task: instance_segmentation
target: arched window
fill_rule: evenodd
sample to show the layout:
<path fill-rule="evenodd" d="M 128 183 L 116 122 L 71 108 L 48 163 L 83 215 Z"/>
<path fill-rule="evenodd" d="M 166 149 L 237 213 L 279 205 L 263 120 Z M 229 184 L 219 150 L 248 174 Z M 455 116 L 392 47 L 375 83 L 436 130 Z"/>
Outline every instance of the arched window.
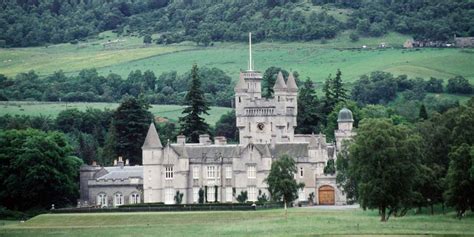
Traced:
<path fill-rule="evenodd" d="M 136 204 L 141 203 L 140 196 L 138 193 L 132 193 L 130 196 L 130 204 Z"/>
<path fill-rule="evenodd" d="M 116 193 L 114 196 L 114 206 L 119 206 L 124 204 L 123 195 L 120 193 Z"/>
<path fill-rule="evenodd" d="M 101 207 L 103 207 L 107 206 L 107 195 L 104 193 L 100 193 L 99 195 L 98 193 L 97 200 L 97 205 Z"/>

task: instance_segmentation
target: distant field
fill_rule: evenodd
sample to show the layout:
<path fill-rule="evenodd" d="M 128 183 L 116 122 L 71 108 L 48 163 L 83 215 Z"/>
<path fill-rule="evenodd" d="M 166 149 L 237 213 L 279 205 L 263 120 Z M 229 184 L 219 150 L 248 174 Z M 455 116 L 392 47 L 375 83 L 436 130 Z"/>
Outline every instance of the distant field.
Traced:
<path fill-rule="evenodd" d="M 336 38 L 323 43 L 319 41 L 286 43 L 282 42 L 266 42 L 254 44 L 254 60 L 255 68 L 262 71 L 271 66 L 278 66 L 290 70 L 298 71 L 303 79 L 310 77 L 313 81 L 321 82 L 340 68 L 343 74 L 343 79 L 348 82 L 354 81 L 361 75 L 377 70 L 381 70 L 398 74 L 406 74 L 412 77 L 436 77 L 446 79 L 456 75 L 461 75 L 474 82 L 474 49 L 423 49 L 415 50 L 393 49 L 377 49 L 378 45 L 383 42 L 390 46 L 400 47 L 409 36 L 392 33 L 380 38 L 362 38 L 357 42 L 351 42 L 348 36 L 350 32 L 345 32 Z M 75 45 L 65 44 L 51 46 L 47 48 L 43 47 L 11 49 L 0 49 L 0 72 L 9 76 L 32 69 L 44 76 L 61 69 L 70 74 L 84 68 L 96 67 L 103 74 L 114 72 L 126 77 L 131 70 L 153 70 L 157 75 L 167 71 L 175 70 L 181 73 L 190 70 L 192 64 L 196 62 L 199 66 L 216 67 L 228 73 L 232 78 L 237 79 L 239 70 L 247 68 L 248 54 L 247 45 L 242 43 L 217 43 L 210 47 L 198 47 L 193 43 L 189 42 L 175 45 L 163 46 L 152 45 L 143 49 L 142 38 L 130 37 L 125 37 L 119 45 L 111 49 L 105 49 L 102 43 L 116 39 L 114 34 L 107 32 L 101 35 L 101 39 Z M 362 45 L 366 45 L 369 49 L 361 49 Z"/>
<path fill-rule="evenodd" d="M 118 103 L 58 103 L 26 102 L 0 102 L 0 117 L 6 114 L 15 115 L 42 115 L 56 117 L 59 112 L 66 109 L 76 108 L 83 111 L 88 107 L 100 109 L 114 109 L 118 107 Z M 183 106 L 173 105 L 152 105 L 151 112 L 156 116 L 164 117 L 174 121 L 177 121 L 182 115 Z M 231 110 L 230 108 L 220 107 L 211 107 L 211 109 L 208 116 L 205 116 L 206 121 L 213 127 L 220 117 L 220 116 Z"/>
<path fill-rule="evenodd" d="M 469 235 L 474 235 L 474 219 L 472 214 L 461 220 L 455 218 L 453 214 L 431 216 L 427 215 L 408 216 L 399 218 L 392 217 L 387 223 L 381 223 L 376 211 L 348 210 L 318 210 L 311 208 L 294 208 L 289 210 L 288 219 L 285 219 L 284 210 L 247 211 L 192 212 L 144 213 L 114 213 L 92 214 L 49 214 L 37 216 L 26 222 L 0 227 L 0 236 L 33 236 L 37 237 L 46 236 L 125 236 L 301 236 L 350 234 L 359 235 L 368 235 L 372 234 L 381 235 L 389 234 L 396 235 L 428 235 L 432 234 Z"/>

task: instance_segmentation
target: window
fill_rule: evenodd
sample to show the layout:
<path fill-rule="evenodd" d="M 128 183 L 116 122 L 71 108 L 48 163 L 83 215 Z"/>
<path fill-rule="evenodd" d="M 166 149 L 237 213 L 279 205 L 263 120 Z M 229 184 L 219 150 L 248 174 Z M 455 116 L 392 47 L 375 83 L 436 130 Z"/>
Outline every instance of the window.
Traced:
<path fill-rule="evenodd" d="M 194 189 L 193 187 L 193 201 L 194 203 L 198 203 L 199 195 L 199 188 L 195 187 Z"/>
<path fill-rule="evenodd" d="M 174 189 L 170 188 L 166 188 L 165 191 L 165 204 L 174 204 Z"/>
<path fill-rule="evenodd" d="M 130 204 L 137 204 L 141 202 L 140 197 L 141 196 L 137 193 L 132 193 L 130 196 Z"/>
<path fill-rule="evenodd" d="M 232 202 L 233 200 L 233 192 L 232 187 L 226 187 L 226 202 Z"/>
<path fill-rule="evenodd" d="M 226 166 L 226 179 L 231 179 L 232 177 L 232 167 L 230 166 Z"/>
<path fill-rule="evenodd" d="M 216 176 L 216 167 L 214 166 L 207 166 L 207 178 L 210 179 L 214 179 Z"/>
<path fill-rule="evenodd" d="M 305 193 L 304 189 L 299 189 L 298 193 L 298 197 L 299 201 L 306 201 Z"/>
<path fill-rule="evenodd" d="M 97 198 L 97 205 L 101 207 L 107 206 L 107 195 L 103 193 L 102 193 L 98 195 Z"/>
<path fill-rule="evenodd" d="M 193 179 L 199 179 L 199 167 L 197 166 L 193 166 Z"/>
<path fill-rule="evenodd" d="M 303 172 L 303 167 L 300 167 L 300 178 L 303 178 L 304 173 Z"/>
<path fill-rule="evenodd" d="M 251 201 L 257 201 L 257 196 L 256 187 L 248 187 L 248 200 Z"/>
<path fill-rule="evenodd" d="M 123 195 L 120 193 L 116 193 L 114 197 L 114 206 L 118 206 L 123 205 Z"/>
<path fill-rule="evenodd" d="M 210 202 L 215 202 L 215 186 L 208 186 L 207 189 L 207 201 Z"/>
<path fill-rule="evenodd" d="M 247 167 L 248 171 L 247 169 L 248 173 L 248 178 L 251 179 L 255 179 L 256 177 L 256 166 L 254 165 L 250 165 Z"/>
<path fill-rule="evenodd" d="M 165 179 L 173 179 L 173 167 L 172 165 L 169 165 L 165 166 Z"/>

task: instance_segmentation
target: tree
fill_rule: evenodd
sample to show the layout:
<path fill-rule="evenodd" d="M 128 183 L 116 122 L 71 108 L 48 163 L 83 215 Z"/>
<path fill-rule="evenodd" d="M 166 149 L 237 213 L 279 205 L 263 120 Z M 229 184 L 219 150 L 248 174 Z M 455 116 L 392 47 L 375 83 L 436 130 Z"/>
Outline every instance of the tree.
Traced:
<path fill-rule="evenodd" d="M 298 106 L 297 123 L 298 125 L 295 132 L 303 134 L 317 133 L 320 132 L 320 128 L 322 121 L 320 111 L 320 107 L 318 99 L 315 90 L 313 82 L 308 78 L 304 83 L 302 88 L 299 89 L 298 98 Z"/>
<path fill-rule="evenodd" d="M 472 86 L 469 82 L 468 80 L 461 76 L 457 76 L 453 78 L 448 79 L 447 92 L 450 93 L 470 94 L 471 94 L 473 90 Z"/>
<path fill-rule="evenodd" d="M 387 221 L 392 213 L 409 206 L 414 194 L 413 189 L 417 172 L 419 168 L 419 158 L 423 155 L 420 148 L 421 144 L 421 139 L 419 135 L 413 133 L 407 128 L 401 125 L 393 125 L 389 119 L 365 119 L 359 127 L 358 133 L 349 149 L 350 160 L 348 171 L 349 180 L 357 180 L 357 199 L 363 208 L 378 209 L 381 216 L 381 221 Z M 389 210 L 388 214 L 385 209 Z"/>
<path fill-rule="evenodd" d="M 151 35 L 148 34 L 144 36 L 143 41 L 144 44 L 151 44 L 152 43 L 152 39 Z"/>
<path fill-rule="evenodd" d="M 325 167 L 324 168 L 324 174 L 327 175 L 334 175 L 336 171 L 336 169 L 334 159 L 329 159 L 327 162 Z"/>
<path fill-rule="evenodd" d="M 428 119 L 428 114 L 426 108 L 424 104 L 423 103 L 420 107 L 419 115 L 419 119 L 425 120 Z"/>
<path fill-rule="evenodd" d="M 237 196 L 236 200 L 240 203 L 245 203 L 247 201 L 248 197 L 248 192 L 246 191 L 241 191 L 241 193 Z"/>
<path fill-rule="evenodd" d="M 116 142 L 115 147 L 115 151 L 119 156 L 123 156 L 125 159 L 129 159 L 131 164 L 141 164 L 141 153 L 142 155 L 141 146 L 142 146 L 146 136 L 150 122 L 153 121 L 153 115 L 148 111 L 149 105 L 143 101 L 137 99 L 133 97 L 127 97 L 121 103 L 113 115 L 113 121 L 112 121 L 116 134 L 115 140 Z"/>
<path fill-rule="evenodd" d="M 199 141 L 199 134 L 209 134 L 210 129 L 208 124 L 203 120 L 205 119 L 200 116 L 204 115 L 208 115 L 209 108 L 205 98 L 204 93 L 201 89 L 201 84 L 200 79 L 198 75 L 198 68 L 196 64 L 194 64 L 191 73 L 192 78 L 188 93 L 186 95 L 185 100 L 185 104 L 188 105 L 182 112 L 186 116 L 178 118 L 181 125 L 181 133 L 185 135 L 190 141 L 195 143 Z"/>
<path fill-rule="evenodd" d="M 262 97 L 266 98 L 270 98 L 273 97 L 273 87 L 276 81 L 278 73 L 281 71 L 285 80 L 285 82 L 289 75 L 290 74 L 286 70 L 279 67 L 276 67 L 272 66 L 268 68 L 267 68 L 264 73 L 262 77 Z"/>
<path fill-rule="evenodd" d="M 76 182 L 78 175 L 79 168 L 82 163 L 80 159 L 72 156 L 72 147 L 67 143 L 63 134 L 58 132 L 44 132 L 33 129 L 25 130 L 4 130 L 0 131 L 0 187 L 0 203 L 7 208 L 14 210 L 25 211 L 33 208 L 46 209 L 51 207 L 53 203 L 57 207 L 64 207 L 67 205 L 74 204 L 78 195 L 78 186 Z"/>
<path fill-rule="evenodd" d="M 215 129 L 215 135 L 218 136 L 223 136 L 227 138 L 230 141 L 238 142 L 239 138 L 238 130 L 236 126 L 236 120 L 235 111 L 233 110 L 221 116 L 219 120 L 216 122 Z"/>
<path fill-rule="evenodd" d="M 461 218 L 468 209 L 474 210 L 474 200 L 472 199 L 474 196 L 474 178 L 473 174 L 474 168 L 474 147 L 464 143 L 460 146 L 453 148 L 453 151 L 449 155 L 450 161 L 448 173 L 446 177 L 447 187 L 445 194 L 447 205 L 455 207 L 458 217 Z"/>
<path fill-rule="evenodd" d="M 297 171 L 295 160 L 287 154 L 283 155 L 277 160 L 272 163 L 271 169 L 269 174 L 265 181 L 268 185 L 268 189 L 270 193 L 271 197 L 274 201 L 283 201 L 286 209 L 288 204 L 297 199 L 298 195 L 298 190 L 304 187 L 304 183 L 297 183 L 295 179 L 294 180 L 294 175 Z"/>
<path fill-rule="evenodd" d="M 325 95 L 324 102 L 324 110 L 325 114 L 329 114 L 333 110 L 335 105 L 348 99 L 347 92 L 347 91 L 344 87 L 341 76 L 342 74 L 340 70 L 338 69 L 336 73 L 336 77 L 334 78 L 333 79 L 331 75 L 329 75 L 325 82 L 323 89 L 324 95 Z"/>

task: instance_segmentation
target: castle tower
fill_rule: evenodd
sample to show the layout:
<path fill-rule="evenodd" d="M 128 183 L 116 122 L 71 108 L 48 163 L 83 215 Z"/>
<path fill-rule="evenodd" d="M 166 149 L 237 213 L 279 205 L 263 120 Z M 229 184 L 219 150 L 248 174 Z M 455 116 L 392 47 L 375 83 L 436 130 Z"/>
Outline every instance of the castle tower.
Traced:
<path fill-rule="evenodd" d="M 335 131 L 336 145 L 337 150 L 341 151 L 344 140 L 350 140 L 356 134 L 352 131 L 353 127 L 353 123 L 354 121 L 352 113 L 350 110 L 344 107 L 345 108 L 341 109 L 338 115 L 338 129 Z"/>
<path fill-rule="evenodd" d="M 142 147 L 143 179 L 144 200 L 146 203 L 153 202 L 162 202 L 160 192 L 161 188 L 162 190 L 160 179 L 161 170 L 163 154 L 163 147 L 156 129 L 153 122 L 152 122 L 147 133 L 144 143 Z"/>

